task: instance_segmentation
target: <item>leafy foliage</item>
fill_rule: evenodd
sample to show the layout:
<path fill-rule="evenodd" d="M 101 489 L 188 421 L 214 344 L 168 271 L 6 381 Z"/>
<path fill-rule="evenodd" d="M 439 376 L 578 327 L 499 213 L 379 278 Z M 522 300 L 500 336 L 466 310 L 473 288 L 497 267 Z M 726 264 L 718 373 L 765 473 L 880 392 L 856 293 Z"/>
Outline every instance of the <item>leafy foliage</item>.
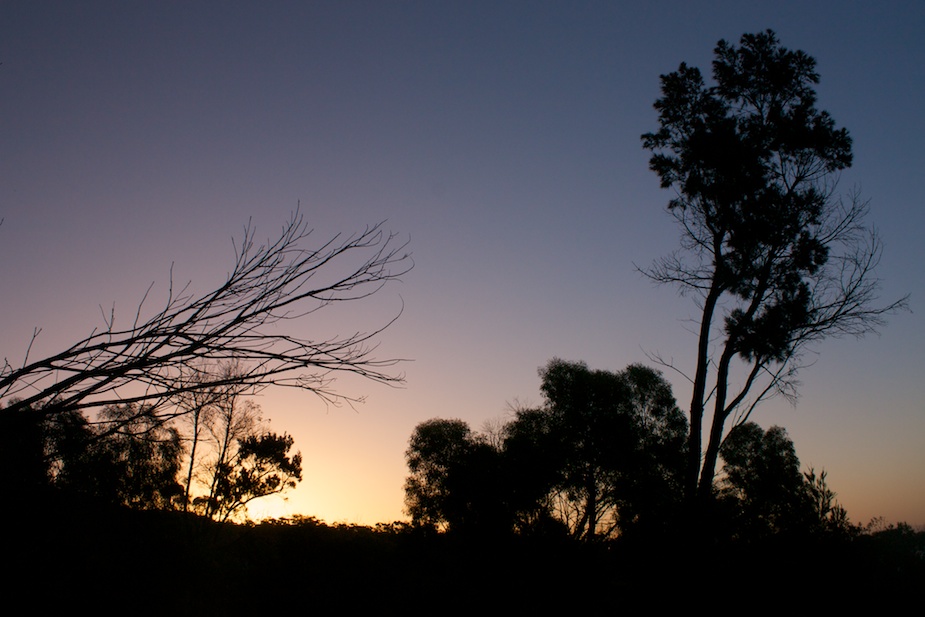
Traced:
<path fill-rule="evenodd" d="M 827 474 L 824 469 L 817 475 L 815 469 L 811 468 L 803 473 L 803 487 L 810 514 L 809 519 L 818 531 L 848 534 L 858 531 L 851 524 L 848 518 L 847 511 L 836 500 L 836 493 L 828 487 Z"/>
<path fill-rule="evenodd" d="M 238 442 L 237 453 L 231 461 L 219 465 L 216 474 L 216 490 L 210 499 L 212 512 L 221 520 L 226 520 L 238 512 L 254 499 L 282 492 L 295 487 L 297 482 L 301 480 L 301 454 L 288 455 L 293 443 L 292 437 L 286 434 L 280 435 L 269 432 L 264 434 L 248 436 Z"/>
<path fill-rule="evenodd" d="M 148 406 L 131 404 L 105 407 L 93 424 L 78 412 L 57 413 L 50 415 L 38 414 L 44 434 L 43 454 L 48 468 L 46 483 L 67 491 L 83 494 L 110 503 L 145 509 L 169 509 L 179 505 L 183 489 L 177 481 L 182 447 L 178 431 L 163 424 Z"/>
<path fill-rule="evenodd" d="M 457 532 L 477 529 L 484 534 L 506 526 L 506 501 L 502 493 L 500 452 L 480 436 L 473 434 L 469 426 L 461 420 L 432 419 L 418 425 L 413 432 L 406 455 L 410 473 L 405 485 L 405 505 L 413 524 L 447 528 Z"/>
<path fill-rule="evenodd" d="M 52 488 L 74 495 L 83 495 L 100 502 L 140 509 L 185 509 L 187 492 L 179 479 L 184 451 L 183 436 L 177 427 L 163 421 L 158 413 L 148 405 L 130 404 L 105 407 L 92 422 L 78 411 L 43 413 L 43 409 L 24 408 L 0 409 L 0 435 L 16 447 L 0 449 L 3 460 L 22 469 L 11 488 L 23 494 L 32 494 Z M 219 455 L 211 464 L 205 494 L 194 499 L 200 513 L 212 518 L 226 520 L 240 514 L 251 500 L 292 489 L 301 478 L 301 454 L 289 454 L 293 444 L 292 436 L 265 431 L 259 423 L 259 411 L 249 401 L 225 406 L 226 423 L 213 423 L 211 428 L 221 430 L 227 441 L 217 443 Z"/>
<path fill-rule="evenodd" d="M 471 440 L 471 428 L 462 420 L 450 420 L 432 419 L 418 425 L 413 432 L 406 454 L 407 463 L 411 473 L 405 484 L 405 508 L 415 524 L 437 525 L 447 522 L 448 504 L 450 493 L 447 485 L 449 477 L 465 460 L 465 452 Z"/>
<path fill-rule="evenodd" d="M 721 493 L 725 499 L 737 502 L 739 513 L 737 517 L 740 527 L 746 527 L 743 533 L 753 536 L 776 532 L 791 525 L 801 505 L 802 493 L 802 477 L 794 447 L 785 430 L 776 426 L 765 432 L 756 424 L 751 422 L 739 426 L 732 430 L 725 440 L 720 451 L 724 464 L 723 469 L 725 476 L 721 484 Z"/>
<path fill-rule="evenodd" d="M 757 424 L 750 422 L 733 428 L 721 447 L 724 477 L 719 484 L 719 495 L 731 511 L 731 533 L 741 539 L 755 540 L 778 534 L 820 534 L 831 533 L 848 534 L 854 532 L 845 510 L 835 500 L 836 494 L 827 486 L 826 471 L 818 474 L 812 468 L 802 474 L 793 443 L 783 428 L 775 426 L 765 432 Z"/>
<path fill-rule="evenodd" d="M 621 373 L 590 370 L 585 364 L 553 360 L 540 372 L 546 404 L 543 408 L 518 410 L 513 420 L 501 427 L 499 441 L 475 433 L 461 420 L 430 420 L 415 427 L 406 456 L 411 473 L 405 484 L 407 510 L 416 524 L 444 525 L 452 530 L 472 528 L 540 533 L 566 528 L 573 537 L 589 539 L 631 529 L 658 525 L 678 501 L 686 424 L 671 395 L 670 388 L 657 372 L 634 364 Z"/>
<path fill-rule="evenodd" d="M 557 463 L 557 475 L 547 489 L 552 495 L 556 514 L 569 525 L 573 535 L 591 539 L 598 534 L 609 535 L 619 530 L 626 531 L 634 524 L 647 523 L 670 510 L 677 491 L 687 425 L 671 394 L 670 387 L 656 371 L 640 365 L 632 365 L 618 373 L 590 369 L 583 363 L 571 363 L 554 358 L 540 373 L 542 380 L 541 390 L 547 400 L 543 410 L 547 417 L 545 443 L 541 451 Z"/>
<path fill-rule="evenodd" d="M 293 487 L 301 478 L 301 454 L 289 455 L 293 438 L 264 430 L 252 403 L 234 404 L 238 397 L 272 386 L 292 387 L 313 393 L 329 405 L 363 400 L 333 391 L 333 376 L 345 372 L 383 383 L 401 382 L 403 377 L 389 371 L 400 359 L 375 359 L 373 339 L 395 320 L 371 331 L 313 340 L 286 335 L 279 327 L 339 303 L 366 299 L 413 266 L 405 245 L 377 224 L 352 235 L 337 235 L 313 247 L 306 246 L 313 232 L 296 210 L 276 238 L 259 245 L 254 227 L 249 223 L 234 251 L 235 262 L 224 283 L 199 295 L 170 281 L 165 304 L 149 312 L 144 295 L 130 323 L 116 324 L 115 311 L 104 317 L 104 326 L 46 358 L 31 358 L 32 343 L 18 365 L 5 360 L 0 368 L 0 436 L 18 445 L 3 450 L 0 461 L 24 469 L 14 485 L 34 492 L 53 486 L 138 508 L 184 508 L 198 502 L 206 516 L 226 519 L 242 512 L 248 501 Z M 210 471 L 206 494 L 196 497 L 193 488 L 203 467 Z M 216 456 L 203 465 L 203 446 L 210 435 Z M 177 481 L 186 443 L 189 447 L 182 485 Z M 188 422 L 189 435 L 181 435 L 179 418 Z"/>

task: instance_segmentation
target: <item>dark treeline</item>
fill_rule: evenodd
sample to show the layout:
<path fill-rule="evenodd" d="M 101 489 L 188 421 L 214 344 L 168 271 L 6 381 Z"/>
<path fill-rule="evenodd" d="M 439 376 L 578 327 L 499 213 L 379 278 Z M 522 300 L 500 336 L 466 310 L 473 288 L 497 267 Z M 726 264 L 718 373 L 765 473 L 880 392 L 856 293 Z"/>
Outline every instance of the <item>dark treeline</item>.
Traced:
<path fill-rule="evenodd" d="M 673 527 L 680 496 L 687 422 L 675 403 L 669 387 L 656 372 L 636 364 L 617 374 L 591 370 L 583 364 L 552 360 L 541 372 L 545 407 L 517 410 L 512 420 L 488 434 L 475 434 L 462 420 L 431 420 L 416 427 L 406 455 L 411 473 L 405 486 L 407 510 L 414 524 L 428 525 L 454 532 L 556 534 L 587 541 L 636 532 Z"/>
<path fill-rule="evenodd" d="M 826 474 L 812 469 L 802 472 L 793 444 L 782 427 L 773 427 L 766 431 L 749 421 L 732 430 L 720 449 L 724 467 L 714 486 L 709 528 L 695 528 L 683 487 L 688 427 L 667 383 L 657 371 L 635 364 L 618 373 L 590 369 L 583 363 L 554 359 L 540 371 L 545 404 L 540 408 L 515 410 L 512 420 L 478 434 L 459 419 L 434 419 L 416 426 L 406 453 L 410 472 L 405 488 L 407 509 L 413 524 L 458 534 L 559 536 L 585 542 L 619 538 L 644 542 L 683 541 L 688 538 L 750 542 L 771 538 L 847 537 L 857 532 L 826 482 Z"/>
<path fill-rule="evenodd" d="M 553 360 L 541 369 L 544 406 L 514 410 L 510 421 L 478 434 L 460 420 L 430 420 L 416 427 L 408 448 L 407 506 L 412 520 L 374 526 L 329 525 L 309 517 L 241 523 L 182 508 L 184 467 L 136 443 L 145 456 L 123 460 L 124 467 L 80 468 L 93 490 L 88 489 L 58 462 L 57 480 L 50 483 L 45 459 L 39 458 L 30 486 L 13 474 L 3 513 L 7 560 L 15 566 L 3 581 L 13 592 L 32 584 L 39 571 L 50 588 L 39 604 L 44 608 L 129 607 L 136 613 L 214 614 L 225 611 L 312 608 L 316 610 L 399 609 L 413 614 L 430 613 L 451 597 L 456 607 L 476 610 L 484 600 L 476 590 L 491 594 L 493 602 L 526 610 L 545 610 L 551 593 L 569 595 L 572 608 L 605 606 L 616 601 L 683 607 L 685 595 L 721 583 L 724 601 L 744 600 L 773 591 L 768 603 L 836 606 L 848 599 L 829 595 L 851 590 L 851 598 L 874 597 L 885 603 L 918 594 L 925 576 L 925 533 L 876 521 L 864 527 L 851 524 L 820 473 L 801 470 L 791 441 L 779 426 L 766 431 L 751 422 L 740 426 L 725 440 L 710 529 L 692 533 L 682 484 L 686 422 L 660 373 L 636 364 L 616 373 L 591 369 L 582 363 Z M 144 485 L 138 465 L 169 472 L 169 481 Z M 169 428 L 152 432 L 165 444 L 173 443 Z M 116 492 L 99 490 L 102 480 L 123 488 Z M 806 585 L 827 593 L 805 598 Z"/>
<path fill-rule="evenodd" d="M 221 521 L 243 517 L 250 501 L 294 488 L 301 479 L 301 453 L 290 453 L 294 443 L 291 436 L 270 431 L 259 406 L 241 396 L 236 386 L 206 389 L 178 403 L 181 412 L 165 417 L 149 404 L 132 403 L 108 405 L 92 416 L 78 410 L 56 410 L 54 401 L 25 407 L 14 404 L 7 408 L 0 407 L 0 434 L 3 438 L 0 461 L 5 469 L 15 469 L 7 484 L 13 495 L 43 494 L 50 490 L 76 499 L 148 510 L 179 510 Z M 233 364 L 221 369 L 229 375 L 241 371 Z"/>

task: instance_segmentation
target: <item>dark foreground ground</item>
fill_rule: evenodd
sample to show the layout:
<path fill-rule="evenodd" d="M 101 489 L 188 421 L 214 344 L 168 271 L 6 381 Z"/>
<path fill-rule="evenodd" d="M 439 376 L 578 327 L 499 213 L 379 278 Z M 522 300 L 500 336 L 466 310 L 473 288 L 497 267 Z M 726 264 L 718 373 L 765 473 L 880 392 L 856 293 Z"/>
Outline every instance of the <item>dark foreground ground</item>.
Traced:
<path fill-rule="evenodd" d="M 774 609 L 900 608 L 925 599 L 925 534 L 896 530 L 844 540 L 794 543 L 778 539 L 758 545 L 685 544 L 676 541 L 588 546 L 550 538 L 460 538 L 412 530 L 400 524 L 376 527 L 328 526 L 312 519 L 250 525 L 220 525 L 179 513 L 131 511 L 51 499 L 38 508 L 4 506 L 2 548 L 6 570 L 1 588 L 6 607 L 18 607 L 17 614 L 70 614 L 90 608 L 95 614 L 230 615 L 274 613 L 450 615 L 517 610 L 519 614 L 568 614 L 591 610 L 617 613 L 629 609 L 683 609 L 700 615 L 702 608 L 721 613 Z"/>

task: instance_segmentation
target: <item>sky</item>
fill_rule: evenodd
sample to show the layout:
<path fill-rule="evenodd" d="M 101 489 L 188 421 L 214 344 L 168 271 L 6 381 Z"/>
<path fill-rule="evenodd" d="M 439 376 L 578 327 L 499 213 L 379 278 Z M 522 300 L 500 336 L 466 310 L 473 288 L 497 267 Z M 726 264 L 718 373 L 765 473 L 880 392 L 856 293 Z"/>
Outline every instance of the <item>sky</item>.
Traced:
<path fill-rule="evenodd" d="M 379 338 L 379 357 L 405 359 L 401 389 L 344 377 L 336 385 L 346 396 L 367 396 L 357 408 L 327 406 L 306 392 L 266 391 L 258 400 L 275 431 L 289 432 L 303 456 L 303 482 L 283 500 L 275 497 L 254 508 L 253 515 L 307 515 L 333 522 L 366 524 L 403 520 L 404 451 L 415 425 L 433 417 L 461 418 L 478 431 L 487 421 L 508 419 L 512 406 L 541 404 L 537 369 L 556 356 L 614 372 L 658 354 L 692 373 L 696 340 L 689 330 L 697 306 L 673 289 L 655 286 L 638 271 L 675 248 L 679 237 L 639 136 L 656 128 L 660 76 L 686 62 L 708 71 L 716 41 L 772 28 L 786 47 L 805 50 L 819 62 L 819 103 L 854 139 L 854 166 L 840 177 L 840 191 L 860 190 L 886 246 L 879 268 L 884 303 L 910 294 L 911 311 L 895 315 L 877 337 L 824 341 L 808 359 L 798 404 L 770 400 L 752 418 L 764 427 L 786 426 L 804 467 L 823 468 L 853 522 L 865 523 L 874 517 L 925 525 L 925 241 L 925 212 L 920 179 L 925 157 L 925 3 L 914 1 L 645 2 L 6 2 L 0 2 L 0 309 L 0 355 L 20 363 L 35 329 L 41 328 L 32 355 L 55 353 L 102 324 L 101 307 L 129 317 L 153 282 L 152 298 L 166 298 L 169 273 L 202 293 L 222 283 L 234 262 L 233 243 L 249 220 L 269 238 L 298 206 L 319 240 L 381 222 L 411 244 L 415 266 L 403 279 L 360 304 L 293 325 L 294 334 L 308 337 L 373 329 L 402 314 Z M 666 373 L 683 409 L 691 388 L 677 374 Z"/>

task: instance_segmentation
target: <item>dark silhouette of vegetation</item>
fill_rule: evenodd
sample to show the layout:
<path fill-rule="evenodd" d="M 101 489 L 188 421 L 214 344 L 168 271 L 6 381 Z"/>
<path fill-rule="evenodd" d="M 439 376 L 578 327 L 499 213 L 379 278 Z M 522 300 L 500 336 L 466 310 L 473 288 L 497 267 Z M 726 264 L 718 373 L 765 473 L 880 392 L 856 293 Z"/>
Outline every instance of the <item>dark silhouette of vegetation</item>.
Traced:
<path fill-rule="evenodd" d="M 178 505 L 182 490 L 177 480 L 182 449 L 178 432 L 158 421 L 145 406 L 130 404 L 109 406 L 100 411 L 98 422 L 91 423 L 81 413 L 74 411 L 49 416 L 28 408 L 0 409 L 0 434 L 4 435 L 3 460 L 21 473 L 15 474 L 17 490 L 33 493 L 51 487 L 92 497 L 104 502 L 140 508 L 170 508 Z"/>
<path fill-rule="evenodd" d="M 131 605 L 137 613 L 205 614 L 304 609 L 326 612 L 357 610 L 428 613 L 448 602 L 465 611 L 483 609 L 487 593 L 493 606 L 518 608 L 528 613 L 548 611 L 554 598 L 565 597 L 571 610 L 590 610 L 613 603 L 680 608 L 696 593 L 709 589 L 725 602 L 758 601 L 773 607 L 814 606 L 830 610 L 868 600 L 882 606 L 919 598 L 925 570 L 925 534 L 903 525 L 878 528 L 835 544 L 811 540 L 795 543 L 779 540 L 747 547 L 718 543 L 698 559 L 701 567 L 681 576 L 689 562 L 679 546 L 651 541 L 638 546 L 615 541 L 588 543 L 538 536 L 519 536 L 482 542 L 477 537 L 430 533 L 428 529 L 397 523 L 374 526 L 330 525 L 306 516 L 247 525 L 216 522 L 179 511 L 141 511 L 45 497 L 34 509 L 3 510 L 3 525 L 21 541 L 6 544 L 5 557 L 12 566 L 3 579 L 11 597 L 25 595 L 38 584 L 48 591 L 35 600 L 46 610 L 120 610 Z"/>
<path fill-rule="evenodd" d="M 241 513 L 249 501 L 292 488 L 301 478 L 301 455 L 297 453 L 290 457 L 288 452 L 293 444 L 291 437 L 270 432 L 263 419 L 261 408 L 251 400 L 243 398 L 235 385 L 197 391 L 185 399 L 191 412 L 181 417 L 185 430 L 184 437 L 189 446 L 186 468 L 184 510 L 191 509 L 215 520 L 223 520 Z M 221 371 L 231 376 L 243 370 L 238 363 L 224 365 Z"/>
<path fill-rule="evenodd" d="M 508 527 L 506 499 L 503 493 L 501 453 L 482 436 L 473 433 L 468 425 L 460 420 L 433 419 L 419 424 L 412 434 L 406 456 L 410 472 L 405 484 L 406 508 L 414 524 L 455 531 L 487 533 Z"/>
<path fill-rule="evenodd" d="M 60 427 L 49 445 L 50 452 L 55 452 L 57 469 L 52 479 L 54 485 L 66 490 L 80 492 L 109 502 L 137 508 L 173 508 L 179 505 L 183 489 L 178 480 L 182 448 L 179 432 L 174 428 L 165 426 L 147 406 L 130 403 L 123 405 L 105 407 L 99 414 L 99 422 L 94 424 L 77 418 L 77 412 L 71 412 L 72 421 Z M 77 432 L 69 434 L 59 429 Z"/>
<path fill-rule="evenodd" d="M 803 490 L 805 499 L 808 505 L 808 513 L 807 517 L 812 529 L 816 531 L 831 532 L 849 534 L 856 531 L 849 521 L 847 511 L 835 499 L 836 493 L 828 487 L 827 474 L 824 469 L 817 475 L 814 468 L 810 468 L 803 473 Z"/>
<path fill-rule="evenodd" d="M 449 503 L 450 491 L 447 485 L 451 483 L 450 477 L 464 466 L 467 451 L 473 440 L 471 428 L 462 420 L 448 420 L 432 419 L 418 425 L 412 434 L 406 456 L 410 474 L 405 484 L 405 502 L 407 511 L 415 524 L 437 526 L 450 524 L 456 517 L 453 505 Z"/>
<path fill-rule="evenodd" d="M 301 458 L 290 435 L 269 431 L 258 406 L 244 397 L 270 385 L 298 387 L 333 403 L 356 400 L 332 391 L 329 375 L 343 370 L 385 383 L 401 380 L 385 372 L 396 360 L 376 361 L 368 344 L 378 331 L 319 341 L 295 339 L 273 328 L 337 302 L 365 298 L 410 268 L 406 256 L 378 226 L 311 250 L 300 245 L 310 234 L 297 213 L 276 240 L 255 248 L 253 228 L 248 227 L 227 283 L 203 296 L 171 291 L 164 309 L 119 328 L 114 321 L 55 356 L 0 369 L 0 466 L 7 474 L 0 520 L 7 533 L 8 590 L 50 590 L 40 609 L 215 614 L 277 610 L 444 612 L 449 597 L 457 613 L 507 605 L 521 613 L 548 612 L 560 598 L 574 612 L 620 603 L 687 609 L 705 590 L 733 606 L 754 601 L 756 587 L 781 606 L 806 606 L 808 589 L 831 611 L 844 589 L 897 600 L 919 599 L 925 575 L 925 532 L 876 520 L 861 528 L 850 523 L 823 471 L 801 470 L 794 446 L 783 427 L 762 428 L 747 419 L 758 402 L 774 393 L 793 396 L 801 350 L 826 336 L 869 333 L 905 301 L 876 308 L 878 239 L 861 228 L 866 203 L 833 201 L 832 174 L 851 164 L 851 139 L 815 106 L 815 62 L 803 53 L 784 50 L 769 31 L 717 46 L 713 87 L 687 65 L 662 78 L 659 131 L 643 136 L 663 185 L 679 194 L 668 206 L 683 228 L 682 252 L 660 261 L 649 273 L 656 281 L 677 283 L 703 301 L 689 424 L 660 372 L 636 363 L 616 373 L 555 359 L 540 369 L 542 406 L 515 410 L 510 419 L 477 434 L 461 419 L 432 419 L 417 425 L 409 441 L 405 503 L 412 523 L 332 526 L 304 516 L 253 523 L 241 515 L 252 500 L 293 488 L 301 478 Z M 691 503 L 708 527 L 709 551 L 689 552 Z M 707 402 L 714 406 L 706 451 L 700 441 Z"/>
<path fill-rule="evenodd" d="M 60 352 L 39 360 L 30 357 L 31 343 L 21 364 L 15 366 L 6 359 L 0 369 L 0 439 L 15 446 L 5 448 L 1 460 L 20 470 L 14 483 L 23 490 L 40 491 L 50 487 L 136 508 L 197 508 L 201 514 L 223 520 L 239 514 L 251 500 L 288 489 L 301 479 L 301 455 L 289 453 L 293 438 L 268 431 L 260 422 L 259 411 L 241 397 L 275 385 L 310 391 L 330 405 L 363 400 L 336 392 L 331 384 L 337 373 L 350 373 L 383 383 L 397 383 L 404 378 L 386 371 L 400 360 L 374 358 L 374 338 L 395 319 L 376 330 L 318 340 L 295 338 L 279 326 L 308 317 L 335 304 L 367 298 L 409 270 L 412 266 L 406 247 L 376 225 L 350 236 L 336 236 L 313 247 L 306 246 L 312 233 L 297 210 L 276 238 L 260 245 L 250 223 L 235 250 L 235 263 L 224 284 L 198 296 L 187 287 L 175 288 L 171 279 L 165 304 L 147 316 L 147 293 L 127 324 L 118 326 L 113 308 L 103 327 Z M 205 495 L 193 490 L 205 475 Z"/>
<path fill-rule="evenodd" d="M 852 163 L 851 138 L 826 112 L 816 109 L 816 63 L 808 54 L 783 48 L 771 30 L 743 36 L 738 46 L 721 40 L 714 51 L 713 85 L 707 85 L 699 69 L 682 63 L 677 71 L 661 77 L 662 96 L 654 103 L 659 115 L 659 129 L 642 137 L 663 187 L 673 189 L 676 195 L 667 206 L 681 228 L 681 250 L 658 261 L 647 273 L 655 282 L 674 285 L 697 299 L 700 315 L 692 398 L 685 485 L 689 497 L 712 498 L 715 470 L 728 419 L 736 425 L 746 422 L 757 403 L 773 394 L 795 397 L 801 353 L 824 338 L 846 335 L 860 336 L 876 330 L 885 315 L 905 306 L 905 299 L 885 305 L 876 305 L 879 282 L 874 273 L 882 249 L 875 231 L 863 223 L 869 206 L 855 194 L 846 200 L 835 197 L 836 173 Z M 706 448 L 702 442 L 704 421 L 708 421 Z"/>
<path fill-rule="evenodd" d="M 586 364 L 553 359 L 540 371 L 542 392 L 546 402 L 540 411 L 542 417 L 527 413 L 525 426 L 518 426 L 522 413 L 514 420 L 510 448 L 519 448 L 524 457 L 522 441 L 530 429 L 539 429 L 539 433 L 528 438 L 538 446 L 532 457 L 545 457 L 552 472 L 546 478 L 542 499 L 551 514 L 566 524 L 574 537 L 589 539 L 625 532 L 633 525 L 654 524 L 654 519 L 672 510 L 673 495 L 677 494 L 687 425 L 682 413 L 678 410 L 670 388 L 658 372 L 640 365 L 632 365 L 618 373 L 589 369 Z"/>
<path fill-rule="evenodd" d="M 724 463 L 718 492 L 721 501 L 726 508 L 727 518 L 721 521 L 727 535 L 747 541 L 759 540 L 782 534 L 849 534 L 853 532 L 845 511 L 835 500 L 835 493 L 828 487 L 824 471 L 817 475 L 814 469 L 801 473 L 799 461 L 792 442 L 783 428 L 775 426 L 765 432 L 756 423 L 748 422 L 734 428 L 724 441 L 719 453 Z"/>
<path fill-rule="evenodd" d="M 684 484 L 687 424 L 660 372 L 637 364 L 617 373 L 589 369 L 584 363 L 553 360 L 540 370 L 545 403 L 541 408 L 516 410 L 513 418 L 485 433 L 476 433 L 460 419 L 431 419 L 416 426 L 406 453 L 410 474 L 405 485 L 406 508 L 415 528 L 429 528 L 469 537 L 555 537 L 583 542 L 619 540 L 641 546 L 686 540 Z M 709 533 L 714 541 L 756 545 L 788 537 L 790 541 L 848 539 L 859 535 L 827 484 L 826 472 L 802 471 L 794 446 L 784 429 L 776 426 L 766 431 L 751 421 L 735 427 L 721 445 L 722 472 L 713 489 L 718 499 L 712 504 Z"/>
<path fill-rule="evenodd" d="M 301 453 L 290 454 L 293 437 L 267 431 L 260 422 L 259 409 L 248 401 L 238 403 L 235 396 L 228 404 L 227 424 L 215 423 L 212 428 L 232 426 L 233 430 L 224 429 L 223 440 L 216 443 L 216 458 L 210 461 L 200 483 L 206 490 L 202 495 L 190 494 L 183 484 L 184 435 L 173 425 L 166 423 L 144 406 L 132 403 L 104 408 L 93 423 L 77 411 L 47 415 L 19 408 L 16 412 L 0 408 L 0 434 L 27 436 L 12 447 L 3 449 L 3 461 L 25 468 L 14 484 L 18 491 L 33 493 L 49 488 L 111 504 L 140 509 L 187 509 L 190 504 L 198 514 L 223 521 L 243 513 L 247 504 L 255 499 L 292 489 L 301 478 Z"/>
<path fill-rule="evenodd" d="M 269 433 L 250 435 L 238 440 L 235 454 L 227 460 L 216 467 L 214 488 L 207 502 L 207 514 L 223 521 L 240 511 L 250 502 L 257 498 L 280 493 L 295 486 L 301 479 L 301 454 L 288 455 L 293 443 L 292 436 Z"/>
<path fill-rule="evenodd" d="M 539 409 L 518 410 L 513 420 L 500 428 L 500 440 L 494 445 L 487 436 L 475 434 L 462 420 L 431 420 L 416 426 L 406 455 L 411 473 L 405 485 L 407 510 L 415 524 L 429 524 L 454 531 L 469 528 L 530 532 L 559 528 L 575 538 L 589 540 L 612 536 L 635 527 L 658 527 L 674 514 L 679 498 L 686 421 L 677 407 L 669 387 L 657 372 L 635 364 L 620 373 L 590 370 L 586 365 L 554 360 L 540 371 L 546 405 Z"/>

